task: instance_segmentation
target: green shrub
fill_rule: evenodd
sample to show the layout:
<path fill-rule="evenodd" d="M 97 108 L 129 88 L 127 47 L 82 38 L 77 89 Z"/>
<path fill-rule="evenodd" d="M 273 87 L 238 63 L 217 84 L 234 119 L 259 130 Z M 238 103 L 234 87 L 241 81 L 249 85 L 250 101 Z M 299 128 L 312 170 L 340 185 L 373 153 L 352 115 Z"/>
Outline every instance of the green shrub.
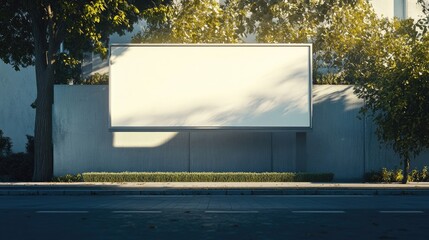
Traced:
<path fill-rule="evenodd" d="M 80 81 L 79 83 L 85 85 L 107 85 L 109 80 L 109 75 L 107 74 L 103 74 L 95 73 Z"/>
<path fill-rule="evenodd" d="M 426 166 L 424 166 L 420 173 L 420 177 L 421 181 L 425 181 L 425 182 L 429 181 L 429 176 L 428 167 Z"/>
<path fill-rule="evenodd" d="M 367 182 L 383 182 L 387 183 L 396 182 L 401 182 L 403 178 L 403 173 L 402 169 L 396 169 L 390 170 L 386 168 L 383 168 L 379 171 L 373 171 L 364 174 L 364 181 Z M 425 166 L 420 170 L 416 169 L 414 169 L 410 172 L 408 177 L 408 181 L 413 182 L 422 182 L 429 181 L 429 177 L 428 168 L 429 167 Z"/>
<path fill-rule="evenodd" d="M 403 170 L 401 169 L 395 169 L 393 172 L 391 180 L 391 182 L 398 182 L 402 181 L 403 177 Z"/>
<path fill-rule="evenodd" d="M 381 174 L 381 181 L 384 182 L 391 182 L 393 173 L 394 172 L 386 169 L 387 168 L 382 168 L 381 172 L 380 176 Z"/>
<path fill-rule="evenodd" d="M 80 174 L 72 175 L 74 174 L 66 174 L 66 175 L 58 177 L 54 177 L 52 181 L 57 182 L 82 182 L 83 180 L 82 175 Z"/>
<path fill-rule="evenodd" d="M 330 173 L 271 173 L 273 172 L 259 173 L 233 172 L 220 173 L 206 172 L 195 172 L 191 173 L 187 172 L 125 172 L 117 173 L 95 172 L 88 173 L 83 173 L 82 176 L 84 182 L 296 182 L 300 181 L 311 182 L 332 182 L 334 174 Z"/>

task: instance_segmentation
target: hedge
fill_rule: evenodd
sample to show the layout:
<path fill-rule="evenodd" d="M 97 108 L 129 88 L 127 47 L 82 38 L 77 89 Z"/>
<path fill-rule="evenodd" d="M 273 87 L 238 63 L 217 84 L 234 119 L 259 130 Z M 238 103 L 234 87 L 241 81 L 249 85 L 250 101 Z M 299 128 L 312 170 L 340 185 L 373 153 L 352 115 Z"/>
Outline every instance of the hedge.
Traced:
<path fill-rule="evenodd" d="M 60 181 L 64 182 L 69 181 L 98 182 L 330 182 L 333 180 L 334 174 L 330 173 L 295 173 L 287 172 L 283 173 L 275 172 L 258 173 L 238 172 L 224 172 L 222 173 L 206 172 L 126 172 L 116 173 L 102 172 L 90 172 L 77 175 L 68 175 L 54 179 L 56 181 Z"/>

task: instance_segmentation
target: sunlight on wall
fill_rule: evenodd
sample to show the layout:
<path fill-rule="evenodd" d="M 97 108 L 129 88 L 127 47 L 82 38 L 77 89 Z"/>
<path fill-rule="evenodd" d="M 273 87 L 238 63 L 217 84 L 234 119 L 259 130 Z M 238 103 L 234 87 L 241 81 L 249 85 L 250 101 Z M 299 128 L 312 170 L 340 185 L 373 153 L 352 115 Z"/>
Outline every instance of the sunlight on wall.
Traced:
<path fill-rule="evenodd" d="M 113 132 L 113 147 L 120 148 L 131 148 L 144 147 L 151 148 L 158 147 L 166 143 L 173 138 L 179 133 L 175 132 Z"/>
<path fill-rule="evenodd" d="M 336 102 L 344 105 L 344 111 L 352 111 L 361 108 L 363 101 L 356 96 L 353 92 L 353 85 L 319 85 L 313 92 L 313 98 L 314 104 L 319 104 L 328 101 L 332 103 Z"/>

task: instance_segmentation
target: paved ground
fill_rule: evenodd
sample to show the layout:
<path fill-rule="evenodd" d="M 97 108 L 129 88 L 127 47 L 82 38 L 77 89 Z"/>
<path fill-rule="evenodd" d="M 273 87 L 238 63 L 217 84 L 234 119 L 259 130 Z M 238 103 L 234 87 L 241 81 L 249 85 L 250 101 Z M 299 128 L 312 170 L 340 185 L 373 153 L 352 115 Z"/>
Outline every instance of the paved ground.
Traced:
<path fill-rule="evenodd" d="M 0 195 L 339 195 L 345 194 L 350 195 L 429 195 L 429 183 L 393 184 L 372 184 L 350 183 L 203 183 L 199 182 L 195 183 L 181 183 L 167 182 L 153 183 L 0 183 Z"/>
<path fill-rule="evenodd" d="M 334 195 L 185 195 L 174 195 L 162 196 L 158 195 L 78 196 L 0 196 L 0 239 L 211 239 L 427 239 L 429 223 L 429 196 Z"/>

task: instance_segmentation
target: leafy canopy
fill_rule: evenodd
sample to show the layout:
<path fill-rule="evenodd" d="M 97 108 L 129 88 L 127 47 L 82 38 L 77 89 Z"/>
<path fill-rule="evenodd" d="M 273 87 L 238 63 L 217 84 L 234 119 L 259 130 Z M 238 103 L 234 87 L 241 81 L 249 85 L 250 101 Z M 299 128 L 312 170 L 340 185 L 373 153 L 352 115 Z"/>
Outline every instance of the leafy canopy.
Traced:
<path fill-rule="evenodd" d="M 362 113 L 370 113 L 378 127 L 377 132 L 379 139 L 388 144 L 392 145 L 394 150 L 404 159 L 417 156 L 422 150 L 429 147 L 429 53 L 429 34 L 420 34 L 411 20 L 382 21 L 384 32 L 380 32 L 365 40 L 364 47 L 356 48 L 356 64 L 353 72 L 356 80 L 355 91 L 357 95 L 365 100 L 365 106 Z"/>
<path fill-rule="evenodd" d="M 178 4 L 163 5 L 143 11 L 143 16 L 147 22 L 146 28 L 134 38 L 132 42 L 171 43 L 232 43 L 243 42 L 247 35 L 254 35 L 258 43 L 313 43 L 314 61 L 314 73 L 316 82 L 343 83 L 353 81 L 345 78 L 344 62 L 352 48 L 362 40 L 358 37 L 368 33 L 377 17 L 367 0 L 296 1 L 266 0 L 230 0 L 221 5 L 216 0 L 189 0 Z"/>
<path fill-rule="evenodd" d="M 5 63 L 10 64 L 17 70 L 21 67 L 26 67 L 35 63 L 35 41 L 34 30 L 43 36 L 42 48 L 48 49 L 49 44 L 54 44 L 56 54 L 59 49 L 59 44 L 63 43 L 67 51 L 62 53 L 62 57 L 57 58 L 66 64 L 73 65 L 82 58 L 83 52 L 89 52 L 93 51 L 103 56 L 107 56 L 108 37 L 114 33 L 122 34 L 133 29 L 133 23 L 137 22 L 140 16 L 140 11 L 159 4 L 160 0 L 152 1 L 117 0 L 64 1 L 50 0 L 0 0 L 0 42 L 2 46 L 0 50 L 0 57 Z"/>
<path fill-rule="evenodd" d="M 215 0 L 190 0 L 188 1 L 182 1 L 175 4 L 169 5 L 162 4 L 157 7 L 151 8 L 143 12 L 143 16 L 147 23 L 147 27 L 133 38 L 133 42 L 160 43 L 234 43 L 241 42 L 241 37 L 244 33 L 243 25 L 241 22 L 243 19 L 243 15 L 247 13 L 245 5 L 241 4 L 236 0 L 227 1 L 222 6 Z"/>

